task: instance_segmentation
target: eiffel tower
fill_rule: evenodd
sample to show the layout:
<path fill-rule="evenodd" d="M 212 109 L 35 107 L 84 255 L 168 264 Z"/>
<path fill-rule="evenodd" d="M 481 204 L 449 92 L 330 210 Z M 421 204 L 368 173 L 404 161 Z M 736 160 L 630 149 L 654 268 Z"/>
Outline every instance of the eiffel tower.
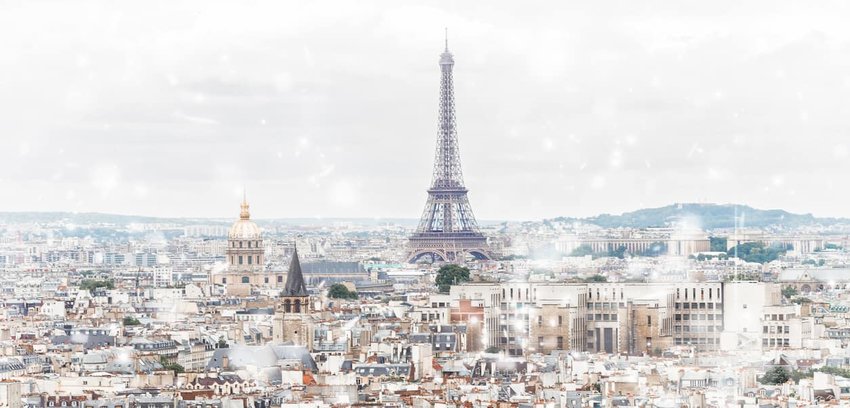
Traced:
<path fill-rule="evenodd" d="M 414 263 L 427 257 L 433 262 L 463 262 L 468 254 L 478 259 L 492 259 L 485 237 L 480 232 L 467 197 L 468 190 L 464 187 L 456 128 L 452 70 L 454 65 L 453 55 L 448 51 L 448 40 L 445 49 L 440 58 L 441 80 L 438 134 L 432 182 L 428 192 L 428 199 L 417 230 L 409 239 L 408 262 Z"/>

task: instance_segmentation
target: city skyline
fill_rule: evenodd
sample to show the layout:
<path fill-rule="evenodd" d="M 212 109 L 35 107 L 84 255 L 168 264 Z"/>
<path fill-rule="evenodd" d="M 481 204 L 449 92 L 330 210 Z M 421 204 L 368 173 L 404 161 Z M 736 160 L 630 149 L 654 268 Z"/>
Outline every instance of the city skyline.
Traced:
<path fill-rule="evenodd" d="M 836 177 L 850 170 L 846 138 L 850 91 L 850 29 L 843 26 L 846 5 L 823 11 L 781 2 L 771 14 L 762 5 L 734 6 L 738 19 L 690 5 L 657 7 L 649 11 L 625 4 L 616 15 L 597 4 L 576 4 L 569 10 L 529 10 L 531 17 L 516 17 L 516 10 L 442 5 L 428 7 L 405 3 L 338 4 L 335 8 L 258 3 L 256 10 L 213 3 L 201 13 L 187 1 L 182 9 L 165 13 L 155 7 L 86 8 L 76 4 L 20 4 L 0 12 L 3 74 L 0 106 L 7 114 L 0 124 L 8 154 L 1 167 L 0 194 L 8 211 L 81 211 L 172 217 L 232 217 L 245 187 L 259 218 L 359 217 L 417 218 L 428 182 L 437 127 L 436 63 L 446 25 L 456 60 L 458 127 L 467 187 L 479 219 L 532 219 L 617 213 L 678 202 L 736 203 L 825 216 L 850 216 L 841 204 L 847 196 Z M 316 35 L 334 25 L 334 37 Z M 61 24 L 70 15 L 75 24 Z"/>

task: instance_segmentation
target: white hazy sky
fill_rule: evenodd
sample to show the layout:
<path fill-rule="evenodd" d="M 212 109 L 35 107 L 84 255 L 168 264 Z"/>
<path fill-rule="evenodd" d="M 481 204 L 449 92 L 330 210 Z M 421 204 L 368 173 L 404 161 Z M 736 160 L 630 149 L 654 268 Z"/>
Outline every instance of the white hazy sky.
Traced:
<path fill-rule="evenodd" d="M 92 211 L 163 216 L 236 217 L 243 184 L 256 217 L 418 217 L 424 205 L 433 159 L 443 27 L 448 27 L 455 68 L 458 125 L 464 171 L 472 205 L 479 219 L 534 219 L 562 215 L 590 215 L 679 202 L 734 202 L 826 216 L 850 216 L 850 24 L 850 3 L 843 1 L 599 1 L 505 2 L 317 1 L 0 1 L 0 211 Z"/>

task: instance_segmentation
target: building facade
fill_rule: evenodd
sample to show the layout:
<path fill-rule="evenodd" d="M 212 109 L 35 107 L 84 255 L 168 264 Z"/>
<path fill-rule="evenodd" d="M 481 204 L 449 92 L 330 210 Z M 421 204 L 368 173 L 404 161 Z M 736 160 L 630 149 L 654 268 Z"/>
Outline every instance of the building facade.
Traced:
<path fill-rule="evenodd" d="M 575 350 L 596 353 L 655 354 L 664 349 L 675 346 L 701 351 L 732 350 L 747 344 L 761 346 L 762 311 L 782 304 L 778 284 L 757 282 L 603 283 L 503 282 L 499 283 L 470 283 L 451 287 L 452 308 L 462 304 L 479 307 L 483 316 L 482 339 L 485 348 L 496 347 L 512 357 L 537 352 L 548 353 L 554 350 Z M 811 329 L 795 328 L 804 338 Z M 743 293 L 756 293 L 748 297 Z"/>

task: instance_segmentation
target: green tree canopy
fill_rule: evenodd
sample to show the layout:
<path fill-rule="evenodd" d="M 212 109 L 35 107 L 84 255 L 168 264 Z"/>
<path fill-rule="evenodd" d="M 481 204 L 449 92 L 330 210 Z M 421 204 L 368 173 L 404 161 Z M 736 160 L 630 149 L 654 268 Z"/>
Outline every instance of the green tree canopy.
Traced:
<path fill-rule="evenodd" d="M 470 279 L 469 269 L 465 267 L 454 264 L 449 264 L 441 267 L 440 268 L 437 273 L 436 281 L 439 291 L 444 293 L 449 291 L 450 286 L 459 284 L 464 282 L 468 282 Z"/>
<path fill-rule="evenodd" d="M 125 316 L 122 321 L 124 326 L 134 326 L 141 325 L 141 322 L 136 318 L 132 316 Z"/>
<path fill-rule="evenodd" d="M 797 295 L 798 291 L 793 286 L 789 286 L 782 289 L 781 292 L 784 298 L 789 298 L 789 299 Z"/>
<path fill-rule="evenodd" d="M 618 248 L 614 249 L 610 249 L 607 254 L 608 257 L 615 257 L 620 259 L 624 259 L 627 251 L 627 248 L 624 246 L 619 246 Z"/>
<path fill-rule="evenodd" d="M 791 249 L 790 246 L 784 245 L 775 245 L 767 246 L 762 242 L 747 242 L 736 246 L 728 250 L 727 254 L 731 257 L 735 256 L 748 262 L 761 263 L 767 263 L 777 259 L 781 256 L 785 254 L 787 250 Z"/>
<path fill-rule="evenodd" d="M 581 245 L 575 248 L 570 252 L 569 256 L 574 257 L 581 257 L 594 254 L 593 250 L 590 245 Z"/>
<path fill-rule="evenodd" d="M 727 252 L 727 237 L 709 237 L 710 243 L 710 251 L 715 252 Z"/>
<path fill-rule="evenodd" d="M 356 291 L 350 291 L 345 285 L 338 283 L 331 285 L 328 291 L 328 297 L 336 299 L 357 299 L 358 295 Z"/>
<path fill-rule="evenodd" d="M 183 373 L 185 370 L 183 366 L 175 362 L 170 361 L 163 356 L 162 355 L 160 359 L 160 363 L 165 370 L 174 371 L 176 374 Z"/>
<path fill-rule="evenodd" d="M 642 256 L 647 256 L 652 257 L 656 256 L 665 255 L 668 250 L 668 246 L 666 242 L 660 241 L 655 241 L 646 250 L 641 253 Z"/>
<path fill-rule="evenodd" d="M 774 367 L 766 371 L 765 375 L 759 378 L 759 382 L 766 385 L 777 385 L 786 383 L 791 377 L 789 372 L 785 368 L 779 367 Z"/>
<path fill-rule="evenodd" d="M 79 285 L 80 290 L 87 290 L 92 292 L 101 287 L 108 289 L 115 289 L 114 282 L 112 279 L 107 280 L 83 279 Z"/>

